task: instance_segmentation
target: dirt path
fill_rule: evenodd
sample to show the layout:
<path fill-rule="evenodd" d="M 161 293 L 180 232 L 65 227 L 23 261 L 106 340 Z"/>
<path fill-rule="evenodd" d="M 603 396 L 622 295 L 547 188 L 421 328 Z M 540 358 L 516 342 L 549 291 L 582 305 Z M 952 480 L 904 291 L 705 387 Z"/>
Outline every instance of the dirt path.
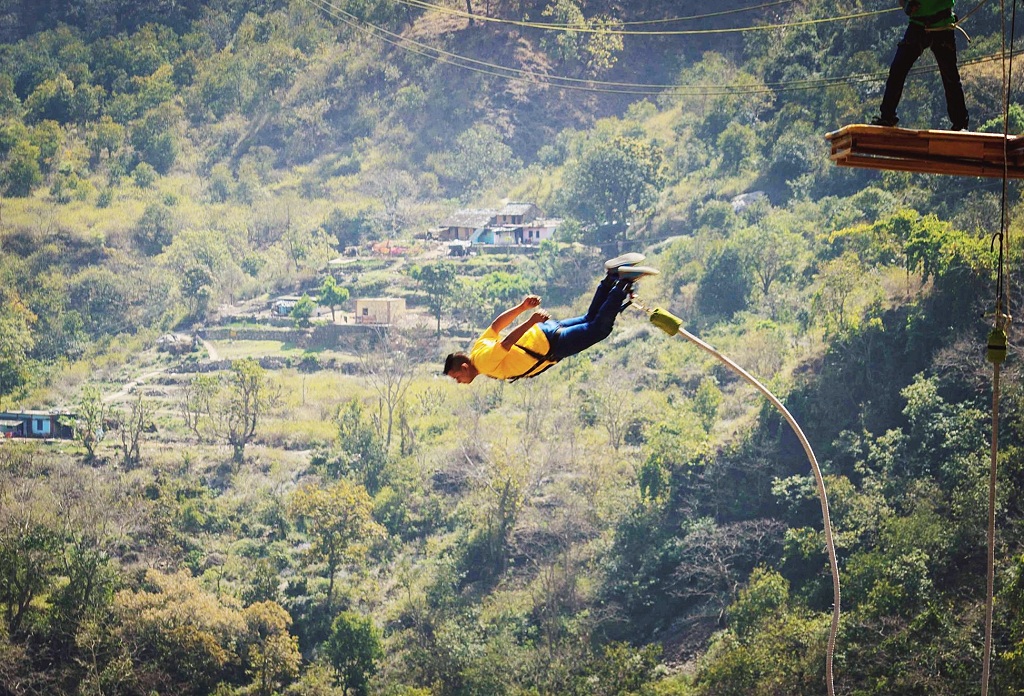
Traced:
<path fill-rule="evenodd" d="M 210 342 L 205 339 L 200 339 L 201 343 L 208 353 L 208 357 L 210 361 L 216 361 L 220 359 L 220 357 L 214 346 Z"/>
<path fill-rule="evenodd" d="M 135 389 L 154 377 L 166 372 L 168 368 L 162 368 L 145 373 L 127 382 L 117 391 L 103 396 L 102 401 L 106 404 L 123 398 L 134 392 Z"/>

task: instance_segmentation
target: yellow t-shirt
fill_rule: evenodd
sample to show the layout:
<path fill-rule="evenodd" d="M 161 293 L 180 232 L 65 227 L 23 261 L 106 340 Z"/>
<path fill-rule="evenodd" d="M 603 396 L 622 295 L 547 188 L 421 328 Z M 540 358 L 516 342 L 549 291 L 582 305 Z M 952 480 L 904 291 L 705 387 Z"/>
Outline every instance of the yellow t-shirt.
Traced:
<path fill-rule="evenodd" d="M 499 379 L 508 379 L 522 375 L 535 366 L 538 360 L 519 347 L 523 346 L 540 355 L 546 355 L 549 350 L 549 341 L 538 325 L 533 325 L 508 352 L 502 347 L 499 333 L 488 327 L 473 345 L 469 355 L 471 361 L 479 372 L 488 376 Z M 538 370 L 551 363 L 545 362 Z"/>

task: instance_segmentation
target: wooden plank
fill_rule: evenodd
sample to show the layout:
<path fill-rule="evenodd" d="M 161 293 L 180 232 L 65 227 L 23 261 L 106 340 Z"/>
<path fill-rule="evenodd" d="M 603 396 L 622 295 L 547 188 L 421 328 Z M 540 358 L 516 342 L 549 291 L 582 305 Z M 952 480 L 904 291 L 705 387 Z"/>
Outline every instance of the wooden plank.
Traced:
<path fill-rule="evenodd" d="M 835 160 L 837 165 L 850 167 L 949 175 L 998 178 L 1003 176 L 1003 167 L 983 163 L 905 158 L 888 158 L 866 155 L 851 154 Z M 1024 178 L 1024 166 L 1008 169 L 1008 178 Z"/>
<path fill-rule="evenodd" d="M 1005 159 L 1008 165 L 1007 175 L 1013 178 L 1024 178 L 1024 137 L 1016 136 L 1005 138 L 1002 134 L 978 133 L 962 131 L 917 130 L 853 124 L 827 134 L 825 138 L 831 142 L 831 159 L 841 166 L 966 176 L 1003 177 Z"/>
<path fill-rule="evenodd" d="M 977 141 L 965 141 L 961 139 L 933 138 L 928 140 L 927 152 L 931 155 L 965 158 L 983 159 L 986 152 L 984 143 Z"/>

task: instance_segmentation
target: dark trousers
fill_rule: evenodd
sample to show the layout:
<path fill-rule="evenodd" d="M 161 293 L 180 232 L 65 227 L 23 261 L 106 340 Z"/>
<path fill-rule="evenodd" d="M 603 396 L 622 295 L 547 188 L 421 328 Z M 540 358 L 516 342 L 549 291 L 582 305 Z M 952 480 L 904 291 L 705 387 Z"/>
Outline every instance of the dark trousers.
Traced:
<path fill-rule="evenodd" d="M 895 119 L 898 105 L 901 99 L 907 75 L 916 61 L 927 48 L 931 49 L 939 69 L 945 94 L 948 115 L 954 127 L 967 127 L 969 119 L 961 80 L 957 65 L 957 54 L 954 30 L 928 31 L 918 24 L 910 24 L 898 46 L 891 65 L 879 113 L 883 119 Z"/>
<path fill-rule="evenodd" d="M 623 307 L 627 294 L 629 284 L 610 275 L 603 279 L 596 290 L 587 313 L 583 316 L 562 320 L 550 319 L 539 325 L 552 347 L 553 358 L 559 360 L 576 354 L 607 338 L 611 333 L 616 317 Z"/>

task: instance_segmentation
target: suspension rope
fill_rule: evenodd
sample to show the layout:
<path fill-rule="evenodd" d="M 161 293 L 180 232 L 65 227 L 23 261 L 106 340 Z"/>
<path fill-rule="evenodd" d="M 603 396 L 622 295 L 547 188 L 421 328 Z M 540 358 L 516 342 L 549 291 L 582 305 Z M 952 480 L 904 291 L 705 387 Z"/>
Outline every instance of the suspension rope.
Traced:
<path fill-rule="evenodd" d="M 660 308 L 648 309 L 637 297 L 631 296 L 631 304 L 648 315 L 651 322 L 670 335 L 678 335 L 692 343 L 717 359 L 759 391 L 784 417 L 798 438 L 810 463 L 815 479 L 822 512 L 823 528 L 833 584 L 834 603 L 826 653 L 825 677 L 828 695 L 835 696 L 833 672 L 833 664 L 840 617 L 841 595 L 838 561 L 824 480 L 819 465 L 809 442 L 796 420 L 782 402 L 759 381 L 744 369 L 723 354 L 682 327 L 680 319 Z"/>
<path fill-rule="evenodd" d="M 1012 0 L 1009 48 L 1007 48 L 1006 15 L 1005 0 L 1001 0 L 1002 32 L 1002 50 L 1004 139 L 1003 143 L 1004 155 L 1000 228 L 992 243 L 998 243 L 998 252 L 994 325 L 988 337 L 987 358 L 993 365 L 992 418 L 988 499 L 986 596 L 985 601 L 985 633 L 983 653 L 981 696 L 988 696 L 991 677 L 991 664 L 993 636 L 997 486 L 1001 364 L 1005 359 L 1007 348 L 1006 330 L 1010 320 L 1010 315 L 1006 290 L 1005 255 L 1009 227 L 1008 180 L 1009 110 L 1011 95 L 1013 48 L 1015 33 L 1016 0 Z"/>

